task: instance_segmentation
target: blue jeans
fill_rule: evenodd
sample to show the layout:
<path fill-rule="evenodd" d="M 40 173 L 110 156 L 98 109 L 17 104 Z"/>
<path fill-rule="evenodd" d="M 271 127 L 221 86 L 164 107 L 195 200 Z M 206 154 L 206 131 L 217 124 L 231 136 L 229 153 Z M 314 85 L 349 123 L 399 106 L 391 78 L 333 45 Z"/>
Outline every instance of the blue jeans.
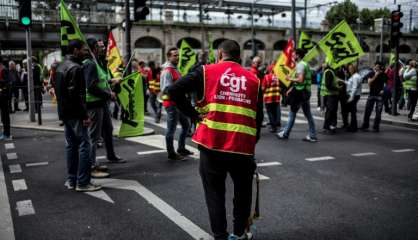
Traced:
<path fill-rule="evenodd" d="M 185 115 L 178 111 L 177 107 L 173 106 L 172 106 L 165 108 L 167 113 L 167 122 L 166 139 L 166 143 L 168 155 L 172 155 L 176 153 L 174 149 L 174 142 L 173 144 L 175 132 L 177 127 L 177 124 L 179 121 L 182 127 L 182 130 L 179 137 L 178 145 L 178 149 L 181 150 L 185 149 L 185 140 L 187 136 L 188 131 L 190 127 L 190 124 L 188 119 Z"/>
<path fill-rule="evenodd" d="M 366 129 L 369 128 L 369 120 L 375 104 L 376 104 L 376 109 L 375 107 L 376 115 L 374 120 L 374 124 L 373 128 L 379 131 L 379 127 L 381 119 L 381 115 L 383 107 L 383 100 L 381 96 L 368 96 L 367 102 L 366 103 L 366 107 L 364 115 L 363 123 L 362 128 Z"/>
<path fill-rule="evenodd" d="M 65 120 L 64 123 L 65 145 L 65 154 L 67 162 L 68 180 L 80 186 L 84 186 L 90 183 L 90 173 L 91 169 L 90 152 L 91 145 L 90 144 L 87 127 L 83 126 L 82 120 L 73 119 L 71 120 Z"/>
<path fill-rule="evenodd" d="M 270 124 L 272 128 L 274 128 L 281 125 L 281 110 L 279 101 L 278 103 L 273 102 L 275 103 L 265 103 L 265 105 L 267 112 L 269 120 L 269 124 Z"/>
<path fill-rule="evenodd" d="M 297 104 L 293 106 L 291 106 L 287 123 L 283 130 L 284 134 L 284 136 L 288 137 L 289 136 L 294 124 L 296 117 L 298 111 L 301 106 L 303 111 L 303 112 L 308 122 L 309 128 L 309 136 L 312 138 L 316 138 L 316 133 L 314 119 L 313 119 L 310 107 L 310 103 L 309 98 L 308 99 L 303 101 L 299 104 Z"/>

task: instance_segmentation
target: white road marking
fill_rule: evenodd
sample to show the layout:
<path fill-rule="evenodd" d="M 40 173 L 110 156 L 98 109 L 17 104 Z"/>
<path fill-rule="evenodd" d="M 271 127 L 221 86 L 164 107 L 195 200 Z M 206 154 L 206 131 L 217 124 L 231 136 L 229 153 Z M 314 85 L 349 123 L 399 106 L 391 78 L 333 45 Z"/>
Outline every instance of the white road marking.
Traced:
<path fill-rule="evenodd" d="M 147 155 L 159 153 L 164 153 L 167 151 L 165 150 L 151 150 L 149 151 L 137 152 L 137 155 Z"/>
<path fill-rule="evenodd" d="M 195 240 L 213 240 L 213 237 L 206 232 L 188 219 L 182 214 L 168 204 L 163 200 L 143 186 L 139 182 L 131 180 L 111 179 L 98 179 L 95 181 L 105 187 L 120 189 L 131 190 L 137 193 L 169 219 L 186 232 Z"/>
<path fill-rule="evenodd" d="M 269 180 L 270 178 L 266 176 L 259 173 L 258 176 L 259 174 L 259 179 L 262 180 Z"/>
<path fill-rule="evenodd" d="M 9 169 L 11 174 L 16 173 L 21 173 L 22 171 L 20 164 L 11 164 L 13 165 L 9 165 Z"/>
<path fill-rule="evenodd" d="M 23 179 L 19 179 L 17 180 L 12 180 L 12 183 L 14 191 L 22 191 L 27 190 L 27 186 L 25 180 Z"/>
<path fill-rule="evenodd" d="M 12 220 L 10 207 L 5 178 L 3 170 L 2 160 L 0 158 L 0 214 L 1 218 L 0 223 L 0 233 L 1 239 L 6 240 L 13 240 L 15 239 L 13 223 Z"/>
<path fill-rule="evenodd" d="M 320 161 L 331 160 L 335 159 L 334 157 L 330 156 L 325 156 L 321 157 L 307 158 L 304 160 L 312 162 L 316 161 Z"/>
<path fill-rule="evenodd" d="M 98 190 L 100 191 L 90 192 L 85 192 L 85 194 L 95 197 L 110 203 L 114 204 L 114 202 L 109 196 L 109 195 L 102 190 Z"/>
<path fill-rule="evenodd" d="M 14 149 L 15 147 L 14 143 L 6 143 L 5 146 L 6 151 L 7 150 Z"/>
<path fill-rule="evenodd" d="M 98 156 L 97 155 L 96 160 L 102 160 L 106 159 L 106 156 Z"/>
<path fill-rule="evenodd" d="M 414 149 L 396 149 L 392 150 L 392 152 L 399 153 L 409 152 L 413 152 L 416 150 Z"/>
<path fill-rule="evenodd" d="M 363 153 L 359 153 L 351 154 L 352 156 L 357 157 L 367 156 L 376 155 L 376 153 L 372 152 L 365 152 Z"/>
<path fill-rule="evenodd" d="M 6 155 L 8 160 L 14 160 L 18 159 L 17 154 L 18 153 L 7 153 Z"/>
<path fill-rule="evenodd" d="M 258 168 L 259 167 L 274 166 L 282 165 L 282 163 L 278 162 L 266 162 L 262 163 L 257 163 Z"/>
<path fill-rule="evenodd" d="M 26 163 L 25 166 L 28 167 L 43 166 L 50 164 L 47 162 L 38 162 L 36 163 Z"/>
<path fill-rule="evenodd" d="M 160 149 L 166 149 L 165 136 L 156 134 L 154 135 L 144 136 L 132 137 L 124 139 L 126 140 L 139 143 L 153 147 Z M 192 146 L 188 145 L 185 147 L 190 151 L 194 153 L 194 155 L 192 155 L 186 156 L 193 158 L 198 159 L 200 153 L 198 149 Z M 176 146 L 178 146 L 178 143 L 175 139 L 174 144 Z"/>
<path fill-rule="evenodd" d="M 31 200 L 24 200 L 22 201 L 18 201 L 16 204 L 16 208 L 18 212 L 18 216 L 22 216 L 31 215 L 35 214 L 35 209 L 34 211 L 33 205 Z"/>

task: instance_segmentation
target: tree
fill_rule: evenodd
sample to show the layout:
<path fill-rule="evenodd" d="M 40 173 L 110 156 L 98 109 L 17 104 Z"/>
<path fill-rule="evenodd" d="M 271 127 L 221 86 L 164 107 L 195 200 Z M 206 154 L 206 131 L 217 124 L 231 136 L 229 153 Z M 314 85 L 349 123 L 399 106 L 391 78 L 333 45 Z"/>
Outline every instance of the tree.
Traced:
<path fill-rule="evenodd" d="M 374 19 L 383 17 L 385 18 L 389 18 L 391 13 L 390 14 L 390 10 L 386 8 L 381 9 L 377 9 L 371 10 L 364 8 L 366 9 L 362 9 L 360 13 L 360 19 L 362 23 L 365 27 L 369 28 L 374 26 Z"/>
<path fill-rule="evenodd" d="M 345 20 L 350 24 L 356 24 L 356 19 L 357 19 L 359 15 L 359 11 L 357 5 L 350 1 L 350 0 L 346 0 L 342 3 L 340 3 L 332 7 L 331 8 L 327 13 L 325 18 L 329 24 L 331 28 L 338 24 L 340 21 Z"/>

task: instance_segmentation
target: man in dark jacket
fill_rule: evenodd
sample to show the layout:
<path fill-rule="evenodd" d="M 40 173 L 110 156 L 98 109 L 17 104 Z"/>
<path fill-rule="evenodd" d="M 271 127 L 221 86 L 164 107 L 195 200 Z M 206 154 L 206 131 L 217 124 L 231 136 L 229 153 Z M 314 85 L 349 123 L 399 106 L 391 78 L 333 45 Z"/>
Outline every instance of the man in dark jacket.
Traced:
<path fill-rule="evenodd" d="M 58 107 L 58 113 L 59 117 L 64 123 L 66 145 L 65 149 L 66 153 L 68 177 L 65 186 L 69 189 L 76 189 L 76 191 L 96 191 L 102 188 L 90 182 L 91 178 L 90 173 L 91 168 L 90 153 L 91 147 L 87 127 L 90 125 L 91 121 L 87 113 L 85 96 L 86 90 L 82 70 L 80 64 L 81 60 L 87 49 L 84 43 L 79 40 L 74 40 L 69 43 L 68 49 L 70 54 L 65 56 L 64 60 L 59 66 L 57 70 L 56 87 L 56 92 Z"/>

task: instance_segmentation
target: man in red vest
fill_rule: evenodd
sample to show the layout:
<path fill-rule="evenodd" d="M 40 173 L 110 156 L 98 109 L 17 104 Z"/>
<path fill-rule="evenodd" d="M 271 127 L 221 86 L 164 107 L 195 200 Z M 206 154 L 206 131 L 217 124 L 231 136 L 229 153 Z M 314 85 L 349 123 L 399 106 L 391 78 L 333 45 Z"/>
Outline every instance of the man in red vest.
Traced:
<path fill-rule="evenodd" d="M 160 78 L 161 83 L 161 87 L 163 94 L 163 105 L 166 110 L 167 114 L 166 146 L 168 154 L 168 159 L 173 160 L 184 160 L 184 156 L 191 155 L 194 154 L 185 148 L 185 142 L 190 126 L 189 120 L 183 113 L 179 112 L 175 104 L 166 93 L 167 89 L 177 81 L 181 78 L 181 75 L 176 66 L 177 66 L 179 59 L 179 54 L 177 48 L 170 48 L 167 52 L 167 62 L 162 66 L 162 70 Z M 182 130 L 179 137 L 177 153 L 175 152 L 174 147 L 174 137 L 178 121 L 182 125 Z"/>
<path fill-rule="evenodd" d="M 200 151 L 200 173 L 203 184 L 211 225 L 215 240 L 252 239 L 251 233 L 246 231 L 251 210 L 252 192 L 252 182 L 256 165 L 254 161 L 255 145 L 259 138 L 261 125 L 263 118 L 263 110 L 262 93 L 259 79 L 252 73 L 244 68 L 239 64 L 240 58 L 240 46 L 235 41 L 227 40 L 220 44 L 218 51 L 218 63 L 199 67 L 178 81 L 168 89 L 168 94 L 182 112 L 190 116 L 192 120 L 199 123 L 192 140 L 197 143 Z M 225 180 L 228 172 L 234 182 L 234 233 L 228 236 L 225 206 Z M 196 106 L 197 112 L 192 106 L 185 96 L 186 93 L 195 93 L 197 97 Z"/>

